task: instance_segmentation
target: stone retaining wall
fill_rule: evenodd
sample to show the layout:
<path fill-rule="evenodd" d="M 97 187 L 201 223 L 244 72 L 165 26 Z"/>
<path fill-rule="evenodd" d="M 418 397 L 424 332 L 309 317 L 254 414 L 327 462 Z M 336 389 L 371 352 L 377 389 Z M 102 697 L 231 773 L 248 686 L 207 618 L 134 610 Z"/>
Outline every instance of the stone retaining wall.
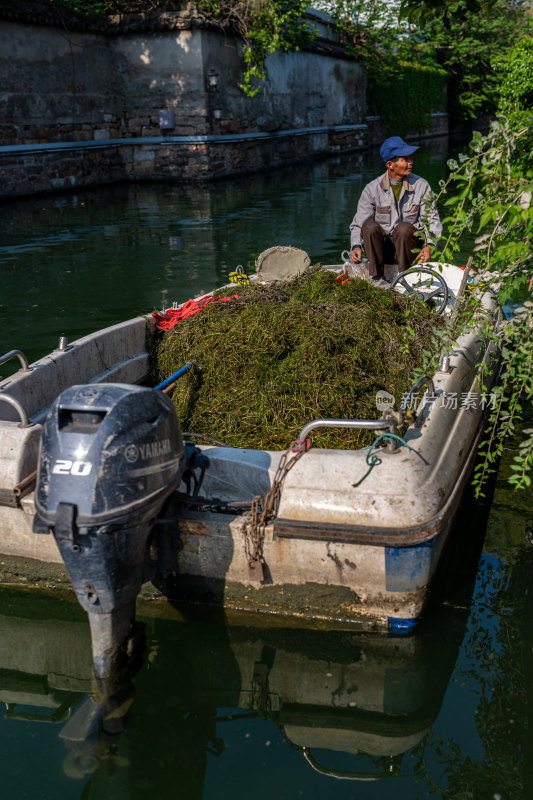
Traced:
<path fill-rule="evenodd" d="M 415 141 L 449 135 L 449 119 L 447 113 L 438 111 L 431 114 L 431 122 L 429 126 L 422 131 L 411 131 L 404 137 L 410 141 Z M 367 116 L 364 121 L 368 127 L 368 141 L 374 144 L 382 142 L 386 137 L 385 129 L 381 118 L 377 116 Z"/>
<path fill-rule="evenodd" d="M 204 137 L 166 137 L 113 140 L 62 143 L 60 147 L 45 143 L 0 147 L 0 198 L 20 196 L 129 180 L 162 180 L 181 181 L 204 180 L 242 174 L 273 168 L 335 153 L 362 150 L 365 145 L 366 125 L 348 127 L 297 130 L 244 136 L 234 135 L 216 135 Z"/>
<path fill-rule="evenodd" d="M 265 80 L 258 95 L 250 100 L 240 91 L 242 43 L 203 26 L 190 8 L 181 13 L 160 15 L 143 27 L 143 20 L 93 30 L 71 18 L 53 24 L 53 15 L 26 22 L 18 14 L 0 21 L 0 199 L 124 180 L 202 180 L 252 172 L 312 158 L 363 149 L 378 136 L 366 122 L 366 78 L 360 65 L 347 57 L 336 42 L 319 38 L 308 52 L 275 53 L 267 59 Z M 215 72 L 218 85 L 210 87 L 209 76 Z"/>
<path fill-rule="evenodd" d="M 180 182 L 207 180 L 245 174 L 321 157 L 361 151 L 382 141 L 384 137 L 379 122 L 372 121 L 370 125 L 336 126 L 257 134 L 236 134 L 172 137 L 143 137 L 127 139 L 84 140 L 52 143 L 48 142 L 0 147 L 0 200 L 12 197 L 126 181 L 166 180 Z M 447 117 L 438 114 L 435 118 L 436 124 L 422 135 L 409 140 L 447 134 Z"/>

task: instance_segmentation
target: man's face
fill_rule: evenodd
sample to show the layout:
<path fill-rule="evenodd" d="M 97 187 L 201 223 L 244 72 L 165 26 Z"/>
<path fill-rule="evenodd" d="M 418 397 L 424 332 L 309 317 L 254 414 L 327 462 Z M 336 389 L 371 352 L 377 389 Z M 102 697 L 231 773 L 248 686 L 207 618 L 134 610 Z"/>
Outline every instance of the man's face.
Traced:
<path fill-rule="evenodd" d="M 402 180 L 412 172 L 413 164 L 413 155 L 403 157 L 399 157 L 396 161 L 387 161 L 386 164 L 389 176 L 389 178 L 396 180 Z"/>

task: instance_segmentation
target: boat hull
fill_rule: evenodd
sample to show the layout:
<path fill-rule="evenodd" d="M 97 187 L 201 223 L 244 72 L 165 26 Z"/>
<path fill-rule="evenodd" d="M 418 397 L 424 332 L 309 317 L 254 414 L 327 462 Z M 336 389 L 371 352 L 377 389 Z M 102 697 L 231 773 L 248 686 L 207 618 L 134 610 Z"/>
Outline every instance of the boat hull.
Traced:
<path fill-rule="evenodd" d="M 175 574 L 158 584 L 165 596 L 174 601 L 216 604 L 235 611 L 253 612 L 275 618 L 281 624 L 295 618 L 309 627 L 354 628 L 402 633 L 410 631 L 422 614 L 432 582 L 453 524 L 475 456 L 478 440 L 477 436 L 463 470 L 441 512 L 426 524 L 408 528 L 374 529 L 345 525 L 320 524 L 277 519 L 266 528 L 262 548 L 264 563 L 264 581 L 250 581 L 246 540 L 242 518 L 207 512 L 194 513 L 179 521 L 180 550 Z"/>
<path fill-rule="evenodd" d="M 366 450 L 323 450 L 310 447 L 283 478 L 278 511 L 258 542 L 252 542 L 247 517 L 213 510 L 188 511 L 173 525 L 179 544 L 162 575 L 156 559 L 146 557 L 145 572 L 155 584 L 146 593 L 171 600 L 216 603 L 235 610 L 265 614 L 282 622 L 294 618 L 302 625 L 409 631 L 420 617 L 470 474 L 488 410 L 478 399 L 491 387 L 480 383 L 481 373 L 496 378 L 498 354 L 494 345 L 482 340 L 476 330 L 460 338 L 447 370 L 433 375 L 434 397 L 422 396 L 416 408 L 416 420 L 403 435 L 403 444 L 394 451 L 379 450 L 378 464 L 369 469 Z M 1 456 L 6 467 L 0 479 L 9 502 L 0 506 L 0 552 L 29 564 L 38 561 L 56 568 L 62 561 L 53 536 L 33 533 L 33 493 L 13 495 L 13 486 L 26 486 L 36 463 L 40 426 L 48 406 L 69 382 L 126 380 L 134 384 L 146 379 L 148 359 L 147 322 L 139 318 L 99 332 L 74 343 L 66 353 L 52 354 L 29 371 L 0 382 L 0 392 L 9 393 L 24 405 L 33 424 L 31 437 L 15 420 L 16 412 L 10 405 L 0 403 L 0 427 L 13 433 L 15 445 Z M 284 453 L 206 446 L 197 448 L 210 460 L 201 493 L 222 503 L 245 504 L 270 491 Z M 263 568 L 252 574 L 250 553 L 256 547 Z M 484 312 L 496 316 L 496 300 L 487 292 Z M 453 406 L 443 402 L 453 396 L 478 400 Z M 39 582 L 47 583 L 46 567 Z"/>

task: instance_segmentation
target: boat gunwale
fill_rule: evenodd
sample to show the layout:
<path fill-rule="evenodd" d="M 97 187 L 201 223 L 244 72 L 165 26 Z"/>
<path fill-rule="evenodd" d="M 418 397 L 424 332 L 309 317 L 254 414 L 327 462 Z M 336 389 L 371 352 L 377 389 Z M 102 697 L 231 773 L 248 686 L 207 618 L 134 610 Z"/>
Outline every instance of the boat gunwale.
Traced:
<path fill-rule="evenodd" d="M 28 371 L 20 369 L 0 380 L 0 394 L 10 395 L 21 402 L 26 387 L 34 382 L 33 376 L 42 371 L 68 369 L 68 364 L 85 348 L 92 347 L 104 368 L 87 380 L 79 378 L 68 385 L 79 383 L 105 383 L 114 382 L 124 383 L 115 377 L 134 364 L 146 364 L 137 383 L 142 383 L 149 374 L 148 363 L 151 354 L 146 346 L 146 337 L 154 328 L 152 316 L 141 314 L 85 335 L 69 343 L 64 350 L 56 348 L 30 364 Z M 117 341 L 114 336 L 133 327 L 140 327 L 144 326 L 144 349 L 125 353 L 110 365 L 106 364 L 106 355 L 100 349 L 102 342 L 107 338 L 112 345 Z M 57 397 L 63 389 L 59 389 L 55 395 L 39 406 L 26 411 L 31 425 L 41 424 Z M 19 421 L 15 413 L 10 411 L 4 403 L 0 403 L 0 423 Z M 63 388 L 69 388 L 66 384 Z"/>
<path fill-rule="evenodd" d="M 322 522 L 314 523 L 307 521 L 287 519 L 278 517 L 272 522 L 273 540 L 296 538 L 352 544 L 392 547 L 406 547 L 427 544 L 440 535 L 445 526 L 451 522 L 460 503 L 465 486 L 473 466 L 479 443 L 484 431 L 490 411 L 487 407 L 483 413 L 469 447 L 468 454 L 464 460 L 461 470 L 445 503 L 434 517 L 426 522 L 404 528 L 379 528 L 375 526 L 358 526 L 346 524 Z M 496 376 L 496 382 L 499 372 L 499 365 Z"/>

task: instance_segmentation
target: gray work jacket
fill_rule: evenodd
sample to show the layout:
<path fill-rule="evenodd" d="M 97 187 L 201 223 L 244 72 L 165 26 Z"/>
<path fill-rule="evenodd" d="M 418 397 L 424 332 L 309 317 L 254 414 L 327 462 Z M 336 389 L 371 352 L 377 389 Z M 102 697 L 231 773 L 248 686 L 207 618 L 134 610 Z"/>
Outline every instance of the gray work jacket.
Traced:
<path fill-rule="evenodd" d="M 373 219 L 380 224 L 386 234 L 390 234 L 401 221 L 411 222 L 416 229 L 424 232 L 424 244 L 434 245 L 443 232 L 436 204 L 424 204 L 424 198 L 431 190 L 427 180 L 412 173 L 404 179 L 399 202 L 397 203 L 390 184 L 388 172 L 364 186 L 354 218 L 350 226 L 351 236 L 351 247 L 362 245 L 361 230 L 363 223 L 369 219 Z"/>

